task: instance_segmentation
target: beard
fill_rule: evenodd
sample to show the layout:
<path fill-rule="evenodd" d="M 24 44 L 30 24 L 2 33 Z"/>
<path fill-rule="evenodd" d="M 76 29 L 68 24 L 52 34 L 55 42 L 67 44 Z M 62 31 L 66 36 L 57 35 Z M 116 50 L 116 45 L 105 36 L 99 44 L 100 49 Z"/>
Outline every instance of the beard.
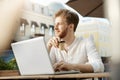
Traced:
<path fill-rule="evenodd" d="M 58 37 L 63 38 L 67 35 L 68 31 L 68 26 L 67 28 L 62 31 L 63 32 L 56 33 L 54 34 Z"/>

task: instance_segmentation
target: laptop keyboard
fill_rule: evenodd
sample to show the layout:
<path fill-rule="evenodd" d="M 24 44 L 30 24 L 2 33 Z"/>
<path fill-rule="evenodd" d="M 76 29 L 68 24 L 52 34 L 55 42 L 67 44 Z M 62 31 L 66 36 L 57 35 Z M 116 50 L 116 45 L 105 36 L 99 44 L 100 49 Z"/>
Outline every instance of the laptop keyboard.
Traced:
<path fill-rule="evenodd" d="M 58 71 L 54 73 L 56 74 L 71 74 L 80 73 L 80 71 L 76 71 L 73 70 L 69 71 Z"/>

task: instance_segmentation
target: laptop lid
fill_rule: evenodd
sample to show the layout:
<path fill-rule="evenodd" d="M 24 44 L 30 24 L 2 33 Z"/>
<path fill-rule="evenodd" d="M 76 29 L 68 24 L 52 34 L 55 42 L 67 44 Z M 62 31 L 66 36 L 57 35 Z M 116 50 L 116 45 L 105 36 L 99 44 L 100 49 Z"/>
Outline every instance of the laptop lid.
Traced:
<path fill-rule="evenodd" d="M 43 74 L 54 74 L 54 71 L 50 60 L 49 55 L 47 51 L 47 49 L 45 43 L 44 37 L 39 37 L 31 39 L 18 42 L 14 43 L 11 44 L 14 54 L 15 57 L 18 65 L 19 70 L 21 75 L 28 75 Z"/>

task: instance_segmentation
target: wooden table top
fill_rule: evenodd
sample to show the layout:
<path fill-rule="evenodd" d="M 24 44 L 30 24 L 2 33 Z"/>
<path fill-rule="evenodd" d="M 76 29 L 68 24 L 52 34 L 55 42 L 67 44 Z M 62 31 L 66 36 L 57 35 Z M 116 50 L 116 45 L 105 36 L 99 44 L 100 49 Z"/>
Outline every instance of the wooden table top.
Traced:
<path fill-rule="evenodd" d="M 53 75 L 36 75 L 22 76 L 18 73 L 20 72 L 16 70 L 5 70 L 7 71 L 3 70 L 5 71 L 0 71 L 0 79 L 45 79 L 58 78 L 97 78 L 106 77 L 110 77 L 110 73 L 106 72 L 102 73 L 86 73 L 72 74 L 67 74 Z"/>

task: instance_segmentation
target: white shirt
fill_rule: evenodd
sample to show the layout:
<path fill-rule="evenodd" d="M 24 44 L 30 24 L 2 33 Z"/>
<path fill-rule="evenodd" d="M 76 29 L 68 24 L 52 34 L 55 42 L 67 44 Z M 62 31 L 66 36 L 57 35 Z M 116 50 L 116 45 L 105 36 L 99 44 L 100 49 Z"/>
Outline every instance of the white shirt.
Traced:
<path fill-rule="evenodd" d="M 96 49 L 95 45 L 92 38 L 84 39 L 81 37 L 79 38 L 75 38 L 75 39 L 71 45 L 67 47 L 67 54 L 66 51 L 62 50 L 62 51 L 58 48 L 52 47 L 50 53 L 50 57 L 53 64 L 60 61 L 64 61 L 69 63 L 76 64 L 76 63 L 79 64 L 91 64 L 92 68 L 93 66 L 94 72 L 103 72 L 104 70 L 104 66 L 102 62 L 101 58 L 98 53 Z"/>

